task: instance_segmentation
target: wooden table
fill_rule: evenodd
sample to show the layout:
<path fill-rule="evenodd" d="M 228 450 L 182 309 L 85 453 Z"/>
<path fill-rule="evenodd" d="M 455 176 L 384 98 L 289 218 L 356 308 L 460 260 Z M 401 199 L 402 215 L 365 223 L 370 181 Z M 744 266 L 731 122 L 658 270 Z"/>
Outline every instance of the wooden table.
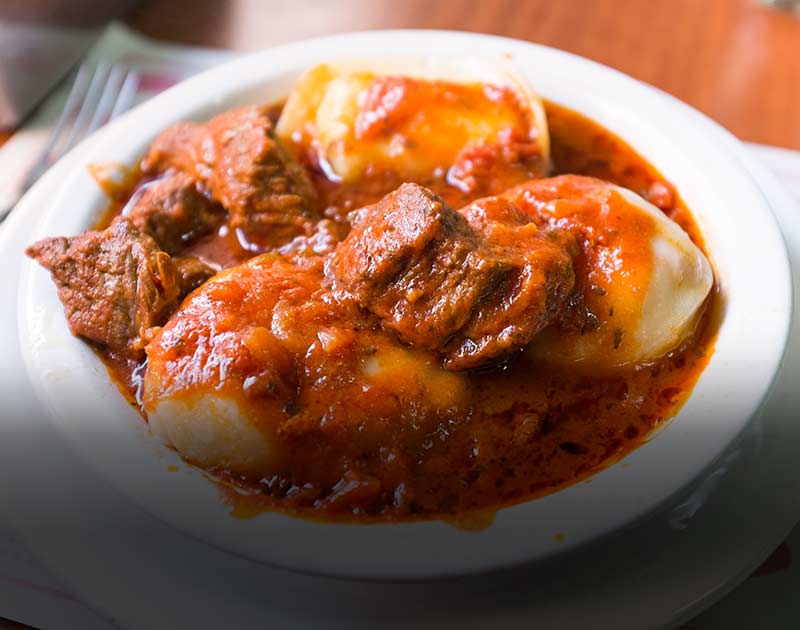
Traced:
<path fill-rule="evenodd" d="M 433 28 L 477 31 L 508 36 L 557 47 L 602 62 L 664 90 L 700 109 L 743 139 L 800 150 L 800 17 L 762 6 L 758 0 L 456 0 L 176 0 L 147 0 L 129 17 L 129 24 L 154 37 L 185 43 L 249 50 L 323 34 L 378 28 Z"/>

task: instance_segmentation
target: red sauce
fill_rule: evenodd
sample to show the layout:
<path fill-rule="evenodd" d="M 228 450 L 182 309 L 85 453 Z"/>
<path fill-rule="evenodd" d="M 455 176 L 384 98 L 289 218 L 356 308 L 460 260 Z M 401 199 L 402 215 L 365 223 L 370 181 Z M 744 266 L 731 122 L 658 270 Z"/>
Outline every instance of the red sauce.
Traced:
<path fill-rule="evenodd" d="M 524 355 L 498 372 L 462 374 L 468 394 L 467 411 L 453 423 L 440 417 L 423 440 L 408 447 L 419 456 L 413 464 L 399 463 L 391 449 L 365 450 L 361 469 L 380 471 L 384 477 L 398 476 L 393 497 L 383 496 L 369 479 L 348 470 L 346 461 L 322 484 L 307 483 L 290 475 L 274 475 L 256 482 L 221 471 L 214 471 L 234 516 L 251 517 L 265 510 L 278 510 L 316 520 L 404 520 L 442 518 L 469 529 L 490 524 L 492 510 L 548 494 L 591 475 L 638 447 L 685 403 L 712 353 L 721 305 L 715 292 L 693 337 L 658 361 L 625 368 L 583 371 L 540 364 Z M 672 186 L 649 163 L 618 138 L 586 117 L 549 102 L 546 107 L 551 135 L 553 174 L 570 173 L 594 176 L 624 186 L 650 200 L 683 227 L 702 250 L 703 239 L 691 215 Z M 325 215 L 346 229 L 347 212 L 377 200 L 400 183 L 395 175 L 377 172 L 354 184 L 333 183 L 309 162 Z M 253 257 L 224 229 L 189 246 L 186 254 L 198 254 L 226 268 Z M 123 392 L 135 403 L 141 369 L 108 353 L 103 356 Z M 480 195 L 466 193 L 440 173 L 420 182 L 458 208 Z M 104 224 L 118 212 L 140 183 L 135 177 L 116 196 Z M 309 458 L 301 467 L 314 468 L 313 454 L 326 446 L 322 442 L 309 449 Z M 386 108 L 388 86 L 374 97 L 378 106 Z M 360 133 L 375 133 L 377 121 L 365 121 Z M 385 116 L 409 116 L 409 112 L 391 110 Z M 317 479 L 326 478 L 324 472 L 314 471 Z"/>

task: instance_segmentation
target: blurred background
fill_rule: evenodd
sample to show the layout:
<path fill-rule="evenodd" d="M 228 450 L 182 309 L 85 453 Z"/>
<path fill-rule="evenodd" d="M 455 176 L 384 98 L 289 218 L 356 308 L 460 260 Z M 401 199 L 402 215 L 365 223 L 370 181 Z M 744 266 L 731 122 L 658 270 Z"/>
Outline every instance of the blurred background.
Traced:
<path fill-rule="evenodd" d="M 700 109 L 745 140 L 800 150 L 800 4 L 795 0 L 498 0 L 480 2 L 469 0 L 334 0 L 31 0 L 1 0 L 0 7 L 0 125 L 8 135 L 28 109 L 79 57 L 102 25 L 114 15 L 139 32 L 169 42 L 252 51 L 276 44 L 324 34 L 377 28 L 432 28 L 477 31 L 513 37 L 563 49 L 604 63 L 662 89 Z"/>

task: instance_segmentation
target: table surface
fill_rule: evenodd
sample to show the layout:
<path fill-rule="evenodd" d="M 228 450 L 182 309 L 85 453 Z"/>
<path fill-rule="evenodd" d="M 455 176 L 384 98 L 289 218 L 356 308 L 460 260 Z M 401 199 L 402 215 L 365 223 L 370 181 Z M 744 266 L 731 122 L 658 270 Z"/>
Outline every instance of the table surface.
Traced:
<path fill-rule="evenodd" d="M 283 0 L 146 0 L 127 20 L 130 25 L 153 37 L 184 43 L 249 50 L 318 35 L 377 28 L 433 28 L 477 31 L 513 37 L 556 47 L 599 61 L 671 93 L 709 115 L 744 140 L 800 149 L 800 16 L 763 6 L 759 0 L 516 0 L 471 1 L 467 0 L 335 0 Z"/>

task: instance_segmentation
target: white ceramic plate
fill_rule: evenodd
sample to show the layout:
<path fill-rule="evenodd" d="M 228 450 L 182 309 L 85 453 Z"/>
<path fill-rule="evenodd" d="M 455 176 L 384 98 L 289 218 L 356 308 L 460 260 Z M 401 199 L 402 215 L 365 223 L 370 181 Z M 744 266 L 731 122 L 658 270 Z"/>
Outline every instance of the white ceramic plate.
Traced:
<path fill-rule="evenodd" d="M 59 193 L 44 210 L 31 240 L 46 235 L 78 233 L 90 225 L 105 202 L 84 169 L 88 161 L 134 162 L 159 131 L 176 120 L 206 118 L 221 110 L 245 103 L 269 101 L 285 96 L 297 75 L 308 66 L 337 56 L 402 55 L 411 51 L 442 55 L 506 54 L 543 96 L 589 115 L 633 145 L 673 182 L 698 219 L 707 241 L 728 304 L 716 351 L 691 398 L 674 422 L 619 464 L 556 494 L 501 511 L 493 525 L 483 532 L 462 532 L 438 522 L 391 525 L 325 525 L 269 513 L 249 521 L 231 518 L 211 483 L 148 435 L 140 419 L 124 402 L 99 361 L 83 344 L 69 335 L 54 288 L 45 272 L 31 263 L 23 265 L 19 297 L 19 331 L 24 361 L 35 392 L 53 424 L 95 470 L 148 511 L 196 537 L 249 558 L 311 572 L 370 577 L 417 577 L 472 572 L 539 559 L 600 537 L 634 522 L 665 503 L 711 468 L 747 426 L 766 395 L 782 357 L 790 321 L 791 283 L 785 247 L 765 198 L 738 157 L 739 144 L 703 116 L 656 91 L 604 67 L 558 51 L 506 39 L 459 33 L 398 31 L 336 36 L 272 49 L 223 65 L 164 93 L 101 132 L 89 151 L 76 160 Z M 168 473 L 170 464 L 180 467 L 178 473 Z"/>
<path fill-rule="evenodd" d="M 674 507 L 617 536 L 547 565 L 464 580 L 392 585 L 304 577 L 248 562 L 195 541 L 146 513 L 102 481 L 42 416 L 19 355 L 15 310 L 0 310 L 0 345 L 4 352 L 0 367 L 0 472 L 14 483 L 0 484 L 4 518 L 18 527 L 19 537 L 79 596 L 124 627 L 172 630 L 179 627 L 296 628 L 347 628 L 353 630 L 441 627 L 446 620 L 464 630 L 500 627 L 511 630 L 539 627 L 632 630 L 676 625 L 723 596 L 750 573 L 786 535 L 800 513 L 800 479 L 795 451 L 800 440 L 800 393 L 795 383 L 800 364 L 798 297 L 795 292 L 794 332 L 779 378 L 762 411 L 760 423 L 755 421 L 713 469 Z M 18 270 L 31 227 L 69 165 L 62 163 L 47 174 L 20 206 L 20 212 L 0 235 L 0 262 L 6 275 L 0 286 L 0 303 L 11 303 L 18 287 Z M 794 270 L 800 270 L 800 210 L 763 169 L 749 161 L 790 239 Z"/>

